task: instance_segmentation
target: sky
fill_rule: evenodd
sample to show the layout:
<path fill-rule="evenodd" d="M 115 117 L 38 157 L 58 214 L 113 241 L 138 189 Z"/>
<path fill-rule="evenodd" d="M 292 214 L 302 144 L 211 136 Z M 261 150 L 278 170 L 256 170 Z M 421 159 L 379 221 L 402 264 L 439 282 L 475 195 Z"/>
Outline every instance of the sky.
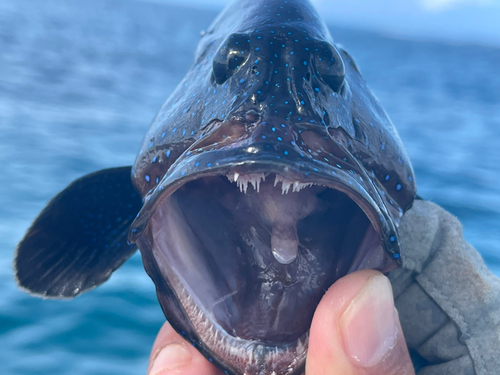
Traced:
<path fill-rule="evenodd" d="M 476 44 L 496 47 L 500 47 L 500 0 L 311 0 L 329 24 L 333 25 L 373 31 L 399 38 L 438 41 L 457 44 Z M 188 5 L 205 8 L 221 9 L 232 0 L 144 0 L 165 3 L 172 3 Z"/>

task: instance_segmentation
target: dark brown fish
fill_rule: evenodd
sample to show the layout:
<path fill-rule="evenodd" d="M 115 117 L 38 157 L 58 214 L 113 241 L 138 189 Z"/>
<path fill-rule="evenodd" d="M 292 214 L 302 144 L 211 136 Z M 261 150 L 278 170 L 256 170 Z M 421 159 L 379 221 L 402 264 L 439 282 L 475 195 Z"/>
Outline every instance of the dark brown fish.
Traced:
<path fill-rule="evenodd" d="M 352 58 L 334 42 L 312 5 L 306 0 L 235 1 L 215 21 L 201 39 L 194 64 L 155 118 L 133 167 L 103 170 L 76 181 L 53 199 L 35 221 L 19 245 L 15 265 L 19 285 L 34 293 L 49 297 L 72 297 L 103 282 L 139 247 L 146 270 L 156 284 L 159 301 L 169 322 L 208 358 L 229 374 L 298 374 L 303 371 L 308 342 L 308 332 L 315 309 L 325 290 L 339 278 L 358 269 L 371 268 L 386 272 L 401 264 L 397 226 L 404 212 L 412 205 L 416 190 L 411 165 L 395 129 L 362 78 Z"/>

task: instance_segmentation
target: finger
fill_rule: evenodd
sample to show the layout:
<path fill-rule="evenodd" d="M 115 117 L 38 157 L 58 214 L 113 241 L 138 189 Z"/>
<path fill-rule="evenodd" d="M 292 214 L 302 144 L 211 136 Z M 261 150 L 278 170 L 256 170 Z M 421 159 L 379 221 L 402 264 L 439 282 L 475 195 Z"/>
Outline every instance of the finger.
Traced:
<path fill-rule="evenodd" d="M 191 345 L 175 332 L 171 326 L 167 322 L 162 327 L 156 339 L 151 352 L 147 375 L 220 375 L 223 374 L 211 364 Z"/>
<path fill-rule="evenodd" d="M 310 332 L 309 347 L 306 365 L 306 375 L 413 375 L 414 371 L 400 324 L 397 311 L 394 306 L 392 290 L 389 280 L 379 272 L 371 270 L 364 270 L 347 275 L 333 284 L 324 296 L 315 312 Z"/>

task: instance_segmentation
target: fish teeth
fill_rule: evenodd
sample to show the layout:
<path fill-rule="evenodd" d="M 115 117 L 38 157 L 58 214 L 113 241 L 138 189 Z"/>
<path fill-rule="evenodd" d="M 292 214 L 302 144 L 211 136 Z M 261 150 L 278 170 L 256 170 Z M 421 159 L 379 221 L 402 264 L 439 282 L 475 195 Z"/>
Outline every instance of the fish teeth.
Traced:
<path fill-rule="evenodd" d="M 262 173 L 245 175 L 245 174 L 240 175 L 239 173 L 235 173 L 232 175 L 228 175 L 227 177 L 230 182 L 236 182 L 238 187 L 242 193 L 247 193 L 249 183 L 253 186 L 254 190 L 258 192 L 260 191 L 260 183 L 265 180 L 266 175 Z"/>
<path fill-rule="evenodd" d="M 301 183 L 297 181 L 294 182 L 287 179 L 277 174 L 275 180 L 274 185 L 276 187 L 280 181 L 282 185 L 281 190 L 282 188 L 282 194 L 287 194 L 290 190 L 290 188 L 292 188 L 292 192 L 298 192 L 303 189 L 307 187 L 313 186 L 313 183 Z"/>
<path fill-rule="evenodd" d="M 248 176 L 251 177 L 250 182 L 255 190 L 258 192 L 260 192 L 260 183 L 264 181 L 265 181 L 265 174 L 262 173 L 258 174 L 252 174 Z"/>
<path fill-rule="evenodd" d="M 288 193 L 290 189 L 290 187 L 294 184 L 291 182 L 287 182 L 283 181 L 282 184 L 282 194 L 288 194 Z"/>
<path fill-rule="evenodd" d="M 237 186 L 241 192 L 246 194 L 248 191 L 248 185 L 251 184 L 253 188 L 256 192 L 260 192 L 260 184 L 266 179 L 266 174 L 262 173 L 250 174 L 240 174 L 236 172 L 234 174 L 226 176 L 230 182 L 236 182 Z M 282 194 L 287 194 L 290 192 L 298 192 L 306 187 L 310 187 L 314 185 L 313 183 L 303 183 L 296 181 L 292 181 L 285 178 L 279 175 L 275 175 L 274 188 L 281 182 L 281 188 Z"/>
<path fill-rule="evenodd" d="M 237 185 L 239 188 L 241 193 L 242 192 L 247 193 L 248 185 L 248 180 L 241 178 L 241 179 L 237 181 Z"/>
<path fill-rule="evenodd" d="M 237 182 L 240 175 L 239 173 L 235 172 L 234 174 L 230 175 L 228 175 L 226 176 L 230 182 Z"/>
<path fill-rule="evenodd" d="M 296 182 L 293 183 L 293 192 L 298 192 L 303 189 L 307 187 L 310 187 L 314 184 L 310 183 L 301 183 L 296 181 Z"/>

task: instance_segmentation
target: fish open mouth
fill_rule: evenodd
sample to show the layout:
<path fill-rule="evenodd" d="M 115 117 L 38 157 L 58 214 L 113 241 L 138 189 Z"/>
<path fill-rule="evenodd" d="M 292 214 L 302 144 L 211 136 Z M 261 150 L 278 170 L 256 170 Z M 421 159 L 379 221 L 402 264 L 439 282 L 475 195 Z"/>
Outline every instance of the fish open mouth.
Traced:
<path fill-rule="evenodd" d="M 248 173 L 229 171 L 228 173 L 204 176 L 186 182 L 157 204 L 150 217 L 148 225 L 149 240 L 146 245 L 139 240 L 139 247 L 149 246 L 161 274 L 175 294 L 198 337 L 219 362 L 251 374 L 291 373 L 296 363 L 303 363 L 307 349 L 308 333 L 314 312 L 324 293 L 335 281 L 349 273 L 362 269 L 369 268 L 387 272 L 397 265 L 385 250 L 379 228 L 373 224 L 363 209 L 334 182 L 299 181 L 277 172 Z"/>

